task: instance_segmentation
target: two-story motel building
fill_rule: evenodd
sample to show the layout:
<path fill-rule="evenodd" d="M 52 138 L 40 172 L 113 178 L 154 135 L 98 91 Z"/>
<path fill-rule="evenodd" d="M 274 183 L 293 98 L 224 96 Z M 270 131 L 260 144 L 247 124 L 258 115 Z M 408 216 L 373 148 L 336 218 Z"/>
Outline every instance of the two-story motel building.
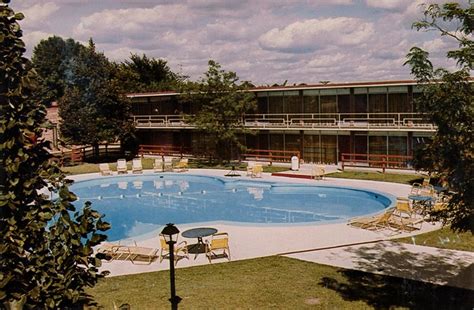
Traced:
<path fill-rule="evenodd" d="M 342 153 L 400 155 L 410 156 L 416 148 L 427 141 L 437 129 L 414 107 L 413 100 L 421 93 L 415 81 L 381 81 L 370 82 L 267 87 L 259 87 L 249 90 L 256 95 L 257 103 L 256 111 L 246 114 L 242 121 L 247 128 L 255 130 L 256 134 L 243 136 L 242 140 L 249 149 L 282 150 L 298 150 L 304 162 L 325 163 L 338 163 Z M 132 112 L 140 144 L 161 145 L 189 148 L 194 153 L 199 153 L 207 139 L 190 124 L 186 123 L 182 113 L 192 114 L 196 112 L 193 104 L 180 102 L 178 92 L 158 92 L 156 93 L 140 93 L 128 95 L 132 102 Z"/>

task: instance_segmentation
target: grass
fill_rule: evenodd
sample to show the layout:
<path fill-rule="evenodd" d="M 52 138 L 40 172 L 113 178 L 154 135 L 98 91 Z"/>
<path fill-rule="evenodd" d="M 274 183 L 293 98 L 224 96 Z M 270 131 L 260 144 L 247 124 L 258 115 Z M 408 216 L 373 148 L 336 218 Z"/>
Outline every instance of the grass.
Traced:
<path fill-rule="evenodd" d="M 176 269 L 176 283 L 177 293 L 182 299 L 180 307 L 192 309 L 307 309 L 311 308 L 328 309 L 379 309 L 412 308 L 463 309 L 474 301 L 473 291 L 444 287 L 403 279 L 335 268 L 278 256 L 274 256 L 249 260 Z M 106 309 L 111 309 L 124 303 L 129 303 L 132 309 L 169 309 L 169 271 L 156 272 L 108 278 L 103 279 L 87 292 L 93 295 L 98 303 Z"/>
<path fill-rule="evenodd" d="M 453 231 L 448 227 L 441 228 L 442 229 L 410 237 L 399 239 L 396 241 L 413 244 L 435 247 L 445 249 L 460 250 L 474 252 L 474 238 L 473 234 L 469 232 L 461 233 L 457 233 Z"/>
<path fill-rule="evenodd" d="M 333 173 L 326 175 L 329 177 L 337 178 L 354 179 L 367 180 L 389 182 L 407 184 L 411 184 L 414 182 L 418 182 L 423 179 L 419 176 L 411 174 L 395 174 L 371 172 L 347 171 L 339 172 Z"/>

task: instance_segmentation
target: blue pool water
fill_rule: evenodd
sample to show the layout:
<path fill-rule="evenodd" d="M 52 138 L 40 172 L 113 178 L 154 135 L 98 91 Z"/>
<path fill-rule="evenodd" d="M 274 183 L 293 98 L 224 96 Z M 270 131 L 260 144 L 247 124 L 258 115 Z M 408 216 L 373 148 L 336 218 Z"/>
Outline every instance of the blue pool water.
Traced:
<path fill-rule="evenodd" d="M 340 221 L 353 217 L 376 212 L 388 207 L 392 202 L 389 198 L 378 193 L 354 189 L 300 184 L 274 183 L 201 176 L 166 174 L 121 176 L 76 182 L 70 189 L 80 198 L 75 204 L 80 207 L 86 201 L 91 201 L 94 209 L 98 210 L 113 227 L 106 233 L 111 241 L 137 236 L 153 231 L 170 222 L 178 224 L 218 221 L 271 224 L 278 224 Z"/>

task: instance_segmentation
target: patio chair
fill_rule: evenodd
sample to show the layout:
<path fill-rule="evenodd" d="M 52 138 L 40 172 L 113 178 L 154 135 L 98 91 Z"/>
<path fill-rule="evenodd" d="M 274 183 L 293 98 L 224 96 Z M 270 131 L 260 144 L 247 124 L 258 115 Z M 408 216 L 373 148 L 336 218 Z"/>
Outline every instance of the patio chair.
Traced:
<path fill-rule="evenodd" d="M 121 258 L 125 259 L 128 257 L 128 253 L 125 253 L 119 250 L 121 246 L 120 243 L 110 243 L 104 242 L 100 244 L 100 246 L 95 250 L 96 257 L 105 260 L 106 262 L 110 262 L 116 259 L 120 259 Z"/>
<path fill-rule="evenodd" d="M 313 165 L 312 169 L 311 176 L 313 179 L 317 179 L 322 180 L 325 173 L 325 166 L 321 165 Z"/>
<path fill-rule="evenodd" d="M 417 217 L 416 213 L 410 205 L 408 200 L 404 200 L 397 199 L 397 203 L 393 214 L 394 216 L 390 219 L 389 224 L 394 228 L 400 230 L 407 231 L 411 231 L 421 229 L 422 224 L 424 219 Z"/>
<path fill-rule="evenodd" d="M 420 192 L 422 188 L 422 185 L 419 183 L 413 183 L 410 191 L 410 195 L 419 195 Z"/>
<path fill-rule="evenodd" d="M 100 245 L 96 252 L 96 255 L 103 256 L 107 261 L 120 260 L 130 260 L 134 264 L 144 264 L 148 265 L 152 263 L 158 256 L 158 249 L 138 246 L 134 240 L 134 245 L 125 245 L 110 243 L 104 243 Z"/>
<path fill-rule="evenodd" d="M 395 209 L 394 208 L 390 208 L 383 213 L 378 215 L 367 217 L 363 217 L 351 219 L 348 223 L 349 225 L 360 228 L 371 230 L 377 230 L 386 228 L 391 230 L 390 221 L 392 216 Z"/>
<path fill-rule="evenodd" d="M 182 242 L 176 244 L 174 248 L 174 264 L 176 265 L 178 261 L 184 258 L 189 259 L 189 255 L 186 241 L 182 241 Z M 169 246 L 166 242 L 165 238 L 161 233 L 159 236 L 161 249 L 160 250 L 159 256 L 160 264 L 164 258 L 169 259 L 170 259 L 170 253 Z"/>
<path fill-rule="evenodd" d="M 229 244 L 229 240 L 228 233 L 224 232 L 213 234 L 211 239 L 206 248 L 206 255 L 210 263 L 212 263 L 212 259 L 226 258 L 230 261 L 231 260 Z"/>
<path fill-rule="evenodd" d="M 402 218 L 411 218 L 414 213 L 414 211 L 410 205 L 408 198 L 403 198 L 399 197 L 401 198 L 397 198 L 394 214 L 395 215 Z"/>
<path fill-rule="evenodd" d="M 255 164 L 252 169 L 252 172 L 251 177 L 254 178 L 261 178 L 262 176 L 263 168 L 261 164 Z"/>
<path fill-rule="evenodd" d="M 249 161 L 247 165 L 247 174 L 245 175 L 250 176 L 252 175 L 253 168 L 255 164 L 255 162 L 251 161 Z"/>
<path fill-rule="evenodd" d="M 108 175 L 112 175 L 112 169 L 111 171 L 110 167 L 108 163 L 100 163 L 99 166 L 100 171 L 101 175 L 105 176 Z"/>
<path fill-rule="evenodd" d="M 174 168 L 178 171 L 176 172 L 184 172 L 188 170 L 188 159 L 186 158 L 182 158 L 175 166 Z"/>
<path fill-rule="evenodd" d="M 118 159 L 117 162 L 117 173 L 120 174 L 122 173 L 127 174 L 128 172 L 127 164 L 125 159 Z"/>
<path fill-rule="evenodd" d="M 143 173 L 142 161 L 141 158 L 135 158 L 137 159 L 133 159 L 132 164 L 132 173 Z"/>
<path fill-rule="evenodd" d="M 161 158 L 155 158 L 153 166 L 154 172 L 163 172 L 164 170 L 164 162 L 163 158 L 159 157 Z"/>
<path fill-rule="evenodd" d="M 173 171 L 173 168 L 172 157 L 170 157 L 164 156 L 163 172 L 164 171 Z"/>

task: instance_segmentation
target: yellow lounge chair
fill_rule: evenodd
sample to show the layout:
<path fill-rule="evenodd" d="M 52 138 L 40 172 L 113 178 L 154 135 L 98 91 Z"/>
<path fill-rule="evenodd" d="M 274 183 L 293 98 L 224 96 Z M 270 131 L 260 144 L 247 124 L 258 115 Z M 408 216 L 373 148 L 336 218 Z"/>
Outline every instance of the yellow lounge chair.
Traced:
<path fill-rule="evenodd" d="M 122 173 L 127 174 L 128 172 L 127 164 L 125 159 L 118 159 L 117 162 L 117 173 L 120 174 Z"/>
<path fill-rule="evenodd" d="M 384 213 L 377 215 L 369 217 L 364 217 L 351 219 L 348 224 L 355 227 L 371 230 L 377 230 L 386 228 L 391 229 L 390 220 L 394 212 L 394 208 L 389 208 Z"/>
<path fill-rule="evenodd" d="M 120 260 L 130 260 L 134 264 L 151 264 L 158 256 L 158 249 L 138 246 L 135 241 L 133 245 L 125 245 L 109 243 L 105 243 L 100 245 L 96 252 L 96 255 L 103 256 L 107 261 Z"/>
<path fill-rule="evenodd" d="M 110 167 L 108 163 L 100 163 L 99 166 L 100 171 L 101 175 L 105 176 L 108 175 L 112 175 L 112 169 L 111 171 Z"/>
<path fill-rule="evenodd" d="M 132 173 L 143 173 L 142 161 L 141 158 L 135 158 L 137 159 L 133 159 L 132 164 Z"/>
<path fill-rule="evenodd" d="M 421 229 L 422 223 L 424 222 L 422 218 L 417 218 L 416 213 L 410 205 L 409 200 L 401 199 L 397 198 L 397 202 L 393 216 L 390 220 L 389 224 L 394 228 L 400 230 L 407 231 L 411 231 Z"/>
<path fill-rule="evenodd" d="M 179 260 L 185 258 L 189 259 L 189 255 L 186 241 L 181 241 L 183 242 L 177 243 L 174 247 L 174 264 L 176 265 Z M 170 259 L 170 253 L 169 246 L 166 242 L 165 237 L 161 234 L 159 235 L 160 241 L 160 245 L 161 247 L 159 256 L 160 264 L 164 258 Z"/>
<path fill-rule="evenodd" d="M 212 262 L 212 259 L 226 258 L 230 261 L 231 260 L 229 244 L 229 240 L 228 233 L 224 232 L 220 232 L 222 233 L 217 233 L 212 236 L 211 240 L 208 244 L 206 248 L 206 255 L 210 263 Z"/>
<path fill-rule="evenodd" d="M 182 158 L 175 166 L 174 168 L 177 169 L 177 172 L 183 172 L 188 170 L 188 159 L 186 158 Z"/>

